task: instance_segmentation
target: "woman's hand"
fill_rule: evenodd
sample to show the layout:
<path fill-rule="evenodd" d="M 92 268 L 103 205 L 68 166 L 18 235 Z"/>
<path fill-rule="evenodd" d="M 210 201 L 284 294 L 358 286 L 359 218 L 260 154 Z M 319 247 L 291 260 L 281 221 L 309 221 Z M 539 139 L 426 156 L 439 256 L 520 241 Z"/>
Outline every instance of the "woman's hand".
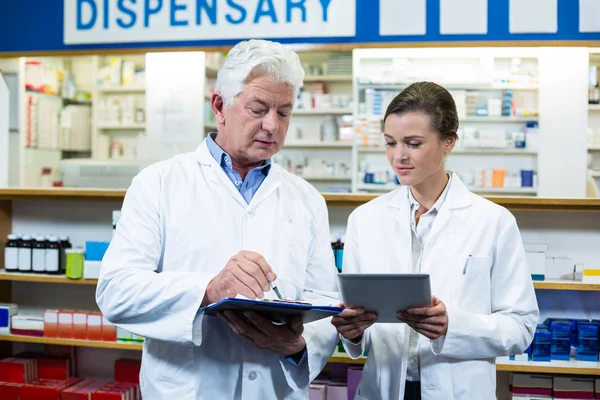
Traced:
<path fill-rule="evenodd" d="M 398 319 L 405 322 L 417 332 L 433 340 L 445 335 L 446 335 L 448 327 L 448 320 L 447 311 L 444 303 L 434 296 L 432 299 L 432 306 L 427 307 L 413 308 L 403 312 L 398 312 Z"/>
<path fill-rule="evenodd" d="M 378 317 L 375 313 L 366 312 L 362 309 L 358 308 L 354 309 L 346 308 L 343 312 L 337 315 L 332 318 L 332 323 L 336 328 L 339 334 L 345 338 L 356 343 L 361 341 L 365 330 L 374 323 L 375 323 Z M 344 305 L 340 303 L 340 307 L 344 307 Z"/>

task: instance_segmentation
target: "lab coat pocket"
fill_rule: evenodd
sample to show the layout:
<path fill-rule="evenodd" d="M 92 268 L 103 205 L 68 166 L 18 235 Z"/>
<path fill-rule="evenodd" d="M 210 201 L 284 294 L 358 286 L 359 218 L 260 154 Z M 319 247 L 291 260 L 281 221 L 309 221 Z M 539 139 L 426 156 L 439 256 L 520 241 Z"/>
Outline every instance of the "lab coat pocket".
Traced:
<path fill-rule="evenodd" d="M 305 272 L 308 262 L 310 249 L 311 235 L 308 225 L 300 221 L 289 221 L 286 225 L 285 234 L 284 265 L 281 265 L 286 272 L 285 276 L 295 284 L 303 288 Z"/>
<path fill-rule="evenodd" d="M 490 277 L 493 258 L 488 256 L 465 256 L 457 265 L 461 268 L 456 272 L 453 296 L 453 304 L 464 310 L 485 314 L 489 313 L 490 303 L 491 277 Z"/>

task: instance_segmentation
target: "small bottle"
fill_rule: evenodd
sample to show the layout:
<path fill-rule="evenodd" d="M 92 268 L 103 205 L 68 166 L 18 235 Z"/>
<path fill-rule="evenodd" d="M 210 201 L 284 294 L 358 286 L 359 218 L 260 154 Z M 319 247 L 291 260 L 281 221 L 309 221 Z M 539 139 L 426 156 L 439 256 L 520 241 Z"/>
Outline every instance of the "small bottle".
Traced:
<path fill-rule="evenodd" d="M 18 235 L 14 234 L 8 234 L 8 240 L 5 246 L 5 268 L 6 272 L 18 272 L 18 255 L 19 239 Z"/>
<path fill-rule="evenodd" d="M 66 249 L 70 249 L 73 247 L 72 246 L 69 240 L 69 236 L 61 236 L 60 238 L 59 236 L 60 252 L 60 273 L 65 273 L 66 269 Z"/>
<path fill-rule="evenodd" d="M 45 273 L 45 259 L 47 243 L 45 236 L 37 236 L 33 242 L 32 249 L 32 271 L 36 273 Z"/>
<path fill-rule="evenodd" d="M 61 274 L 61 244 L 59 243 L 59 239 L 55 236 L 51 236 L 48 241 L 48 244 L 45 250 L 45 272 L 49 274 Z"/>
<path fill-rule="evenodd" d="M 30 235 L 23 235 L 21 240 L 19 244 L 18 253 L 18 262 L 19 272 L 32 272 L 32 251 L 33 241 Z"/>

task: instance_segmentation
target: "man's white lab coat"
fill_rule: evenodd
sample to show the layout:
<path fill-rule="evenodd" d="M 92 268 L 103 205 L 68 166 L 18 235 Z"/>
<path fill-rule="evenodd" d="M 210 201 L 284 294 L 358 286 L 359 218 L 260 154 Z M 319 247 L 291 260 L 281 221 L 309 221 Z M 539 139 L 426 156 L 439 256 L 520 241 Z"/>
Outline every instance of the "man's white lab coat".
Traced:
<path fill-rule="evenodd" d="M 324 199 L 310 184 L 274 165 L 248 205 L 210 153 L 205 142 L 195 151 L 149 166 L 135 178 L 126 195 L 116 233 L 103 260 L 96 296 L 100 309 L 109 320 L 124 329 L 146 338 L 142 359 L 141 386 L 145 400 L 256 399 L 307 399 L 310 382 L 324 367 L 339 340 L 330 318 L 305 325 L 304 336 L 309 354 L 298 367 L 284 357 L 255 347 L 233 333 L 227 324 L 218 317 L 204 316 L 199 309 L 209 281 L 223 269 L 230 258 L 242 249 L 261 253 L 278 275 L 278 286 L 283 296 L 326 305 L 338 303 L 336 276 L 329 234 L 328 213 Z M 269 291 L 268 297 L 276 297 Z"/>

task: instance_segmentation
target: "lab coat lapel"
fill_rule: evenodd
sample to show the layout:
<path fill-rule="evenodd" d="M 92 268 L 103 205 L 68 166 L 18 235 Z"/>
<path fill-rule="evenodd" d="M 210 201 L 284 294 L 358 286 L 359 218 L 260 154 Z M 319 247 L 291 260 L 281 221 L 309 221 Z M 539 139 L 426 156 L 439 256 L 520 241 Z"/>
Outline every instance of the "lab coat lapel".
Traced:
<path fill-rule="evenodd" d="M 452 218 L 454 212 L 458 209 L 471 206 L 471 202 L 470 193 L 466 187 L 455 173 L 452 178 L 446 199 L 443 203 L 436 217 L 432 226 L 431 231 L 427 240 L 426 249 L 434 247 L 437 241 L 448 241 L 450 244 L 456 236 L 456 218 Z"/>
<path fill-rule="evenodd" d="M 200 145 L 196 151 L 196 157 L 207 180 L 213 185 L 223 187 L 243 208 L 247 208 L 248 205 L 241 194 L 239 192 L 222 169 L 222 168 L 212 155 L 209 150 L 205 140 Z"/>
<path fill-rule="evenodd" d="M 412 240 L 410 216 L 410 207 L 408 199 L 408 186 L 403 186 L 397 190 L 387 203 L 387 206 L 396 219 L 391 233 L 392 243 L 389 249 L 388 262 L 384 263 L 385 268 L 387 268 L 389 273 L 407 273 L 411 272 L 412 258 Z"/>
<path fill-rule="evenodd" d="M 266 199 L 273 193 L 277 190 L 282 183 L 281 171 L 276 164 L 272 164 L 269 172 L 262 183 L 250 202 L 249 206 L 252 210 L 256 207 Z"/>

